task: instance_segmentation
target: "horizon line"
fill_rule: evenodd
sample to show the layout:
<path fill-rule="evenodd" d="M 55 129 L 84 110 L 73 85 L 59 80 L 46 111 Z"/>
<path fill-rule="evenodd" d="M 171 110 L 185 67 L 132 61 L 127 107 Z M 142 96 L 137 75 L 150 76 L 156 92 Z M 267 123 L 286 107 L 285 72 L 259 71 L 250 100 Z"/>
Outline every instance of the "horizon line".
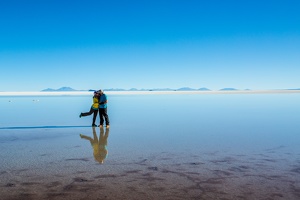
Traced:
<path fill-rule="evenodd" d="M 286 89 L 276 89 L 272 90 L 225 90 L 211 91 L 213 90 L 207 91 L 196 90 L 186 91 L 103 91 L 107 94 L 112 95 L 121 95 L 148 94 L 148 95 L 155 94 L 280 94 L 285 94 L 300 93 L 300 89 L 296 90 Z M 0 97 L 11 96 L 77 96 L 92 95 L 92 91 L 60 91 L 44 92 L 38 91 L 32 92 L 28 92 L 22 91 L 24 92 L 0 92 Z"/>
<path fill-rule="evenodd" d="M 210 89 L 205 87 L 199 88 L 197 89 L 189 87 L 181 87 L 177 89 L 167 88 L 155 88 L 147 89 L 141 88 L 143 89 L 132 88 L 128 89 L 118 88 L 110 88 L 102 89 L 103 91 L 110 92 L 116 91 L 117 92 L 126 91 L 130 92 L 135 91 L 147 92 L 148 91 L 260 91 L 279 90 L 300 90 L 300 88 L 288 88 L 280 89 L 276 88 L 270 89 L 248 89 L 250 88 L 243 89 L 239 89 L 231 87 L 227 87 L 215 90 Z M 37 91 L 38 90 L 30 91 L 0 91 L 0 93 L 9 92 L 93 92 L 98 90 L 92 89 L 74 89 L 70 87 L 60 87 L 59 89 L 55 89 L 49 88 Z"/>

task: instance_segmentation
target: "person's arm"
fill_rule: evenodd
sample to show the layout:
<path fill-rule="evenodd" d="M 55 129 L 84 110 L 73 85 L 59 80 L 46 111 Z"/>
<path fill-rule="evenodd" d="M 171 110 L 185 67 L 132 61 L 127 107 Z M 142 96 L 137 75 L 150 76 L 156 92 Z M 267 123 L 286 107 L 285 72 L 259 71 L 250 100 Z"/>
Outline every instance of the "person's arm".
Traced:
<path fill-rule="evenodd" d="M 100 105 L 105 104 L 108 102 L 107 99 L 107 97 L 105 95 L 104 101 L 103 101 L 99 103 Z"/>
<path fill-rule="evenodd" d="M 107 100 L 103 102 L 98 103 L 101 104 L 99 105 L 106 104 L 108 101 Z"/>

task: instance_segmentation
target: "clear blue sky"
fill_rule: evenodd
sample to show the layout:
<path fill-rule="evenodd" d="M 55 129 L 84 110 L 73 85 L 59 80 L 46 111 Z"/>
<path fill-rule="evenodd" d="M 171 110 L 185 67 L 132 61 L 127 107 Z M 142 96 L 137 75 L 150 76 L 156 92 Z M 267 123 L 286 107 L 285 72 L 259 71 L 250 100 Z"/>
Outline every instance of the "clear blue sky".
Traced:
<path fill-rule="evenodd" d="M 229 87 L 240 89 L 273 89 L 300 88 L 300 0 L 294 0 L 162 0 L 100 0 L 96 1 L 84 0 L 0 0 L 0 66 L 1 70 L 0 85 L 0 91 L 39 91 L 46 88 L 59 88 L 63 86 L 68 86 L 77 89 L 123 88 L 127 89 L 133 88 L 173 88 L 188 87 L 197 88 L 206 87 L 213 90 Z"/>

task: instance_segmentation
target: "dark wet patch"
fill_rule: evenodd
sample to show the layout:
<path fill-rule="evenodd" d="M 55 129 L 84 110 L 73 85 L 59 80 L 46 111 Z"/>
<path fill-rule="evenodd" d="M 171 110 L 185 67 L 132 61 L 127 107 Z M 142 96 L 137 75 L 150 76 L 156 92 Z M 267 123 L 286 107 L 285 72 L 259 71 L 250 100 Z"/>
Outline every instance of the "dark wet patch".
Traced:
<path fill-rule="evenodd" d="M 238 166 L 236 167 L 232 167 L 228 169 L 229 171 L 236 172 L 242 172 L 240 173 L 247 172 L 249 168 L 250 167 L 244 167 Z"/>
<path fill-rule="evenodd" d="M 95 177 L 93 177 L 97 179 L 102 178 L 116 178 L 117 176 L 113 174 L 106 174 L 104 175 L 100 175 Z"/>
<path fill-rule="evenodd" d="M 194 166 L 203 164 L 205 163 L 197 162 L 190 162 L 192 163 L 188 163 L 188 165 L 194 165 Z"/>
<path fill-rule="evenodd" d="M 141 172 L 143 170 L 132 170 L 128 171 L 125 171 L 126 174 L 132 174 Z"/>
<path fill-rule="evenodd" d="M 227 171 L 221 170 L 213 170 L 215 174 L 223 176 L 223 175 L 228 176 L 234 175 L 232 173 Z"/>
<path fill-rule="evenodd" d="M 151 188 L 151 190 L 157 192 L 155 191 L 159 192 L 163 192 L 166 191 L 166 188 L 160 187 L 153 187 L 155 188 Z"/>
<path fill-rule="evenodd" d="M 236 159 L 229 157 L 227 157 L 222 159 L 216 160 L 212 160 L 209 162 L 215 163 L 213 164 L 226 163 L 230 164 L 235 161 L 236 161 Z"/>
<path fill-rule="evenodd" d="M 162 158 L 159 160 L 171 160 L 171 158 Z"/>
<path fill-rule="evenodd" d="M 21 169 L 17 170 L 13 170 L 12 172 L 17 173 L 28 171 L 30 169 Z"/>
<path fill-rule="evenodd" d="M 283 145 L 280 146 L 268 149 L 265 149 L 265 151 L 272 151 L 281 149 L 287 147 Z"/>
<path fill-rule="evenodd" d="M 37 199 L 35 194 L 27 193 L 21 193 L 19 196 L 20 199 L 26 200 L 29 199 L 27 200 L 33 199 Z"/>
<path fill-rule="evenodd" d="M 172 173 L 172 171 L 165 169 L 161 170 L 162 173 Z"/>
<path fill-rule="evenodd" d="M 166 179 L 156 177 L 148 176 L 143 177 L 145 178 L 140 178 L 149 182 L 159 181 L 163 181 Z"/>
<path fill-rule="evenodd" d="M 216 156 L 219 152 L 220 151 L 217 151 L 213 152 L 209 152 L 205 154 L 211 156 Z"/>
<path fill-rule="evenodd" d="M 291 186 L 290 187 L 293 193 L 296 197 L 298 197 L 299 200 L 300 198 L 300 187 L 295 186 L 295 184 L 291 184 Z"/>
<path fill-rule="evenodd" d="M 200 175 L 200 173 L 194 172 L 186 172 L 186 174 L 193 175 Z"/>
<path fill-rule="evenodd" d="M 246 157 L 246 155 L 242 154 L 239 154 L 235 156 L 239 157 Z"/>
<path fill-rule="evenodd" d="M 270 156 L 265 154 L 260 153 L 258 154 L 253 154 L 257 157 L 258 156 L 269 158 L 270 158 Z"/>
<path fill-rule="evenodd" d="M 129 186 L 126 188 L 133 192 L 136 192 L 137 190 L 137 188 L 132 186 Z"/>
<path fill-rule="evenodd" d="M 28 186 L 37 185 L 40 183 L 34 182 L 24 182 L 19 185 Z"/>
<path fill-rule="evenodd" d="M 283 198 L 285 196 L 283 194 L 279 193 L 274 193 L 270 195 L 272 199 L 276 199 L 274 198 L 279 197 Z"/>
<path fill-rule="evenodd" d="M 243 165 L 239 166 L 239 168 L 244 169 L 252 169 L 248 166 Z"/>
<path fill-rule="evenodd" d="M 0 175 L 6 174 L 8 172 L 4 171 L 2 171 L 1 170 Z"/>
<path fill-rule="evenodd" d="M 149 159 L 144 159 L 138 162 L 136 162 L 136 164 L 145 165 L 145 162 Z"/>
<path fill-rule="evenodd" d="M 46 196 L 47 198 L 45 199 L 55 199 L 59 197 L 63 197 L 67 195 L 66 194 L 61 192 L 50 192 L 46 194 Z"/>
<path fill-rule="evenodd" d="M 283 177 L 284 176 L 276 175 L 270 175 L 272 176 L 267 176 L 271 179 L 282 179 Z"/>
<path fill-rule="evenodd" d="M 149 170 L 158 171 L 158 167 L 148 167 Z"/>
<path fill-rule="evenodd" d="M 266 153 L 270 154 L 274 154 L 278 152 L 274 151 L 269 151 Z"/>
<path fill-rule="evenodd" d="M 63 178 L 65 176 L 61 175 L 57 174 L 59 175 L 53 175 L 54 177 Z"/>
<path fill-rule="evenodd" d="M 69 191 L 73 189 L 74 187 L 74 186 L 70 184 L 71 185 L 67 185 L 64 187 L 63 188 L 64 191 Z"/>
<path fill-rule="evenodd" d="M 157 177 L 155 177 L 151 174 L 153 173 L 146 173 L 142 175 L 143 177 L 139 179 L 142 179 L 150 182 L 157 181 L 161 181 L 165 180 L 165 179 Z"/>
<path fill-rule="evenodd" d="M 213 185 L 218 184 L 222 184 L 224 180 L 223 178 L 210 178 L 208 179 L 200 182 L 203 184 L 205 184 L 203 183 Z"/>
<path fill-rule="evenodd" d="M 48 188 L 50 188 L 59 186 L 62 184 L 58 181 L 53 181 L 55 182 L 51 182 L 45 186 Z"/>
<path fill-rule="evenodd" d="M 86 171 L 77 171 L 76 174 L 81 174 L 88 173 Z"/>
<path fill-rule="evenodd" d="M 275 159 L 262 159 L 263 161 L 272 162 L 274 163 L 277 162 Z"/>
<path fill-rule="evenodd" d="M 300 174 L 300 167 L 298 167 L 293 169 L 290 171 L 296 173 Z"/>
<path fill-rule="evenodd" d="M 13 183 L 8 183 L 4 186 L 7 187 L 14 187 L 17 186 Z"/>
<path fill-rule="evenodd" d="M 74 158 L 72 159 L 65 159 L 65 161 L 85 161 L 86 162 L 90 160 L 87 158 Z"/>
<path fill-rule="evenodd" d="M 267 165 L 263 163 L 255 163 L 254 165 L 258 167 L 263 168 L 267 167 Z"/>
<path fill-rule="evenodd" d="M 193 172 L 188 172 L 186 173 L 182 172 L 172 171 L 164 169 L 163 168 L 162 173 L 166 173 L 167 175 L 167 173 L 174 174 L 180 177 L 183 177 L 195 184 L 195 186 L 198 190 L 199 189 L 201 188 L 200 183 L 201 182 L 199 178 L 199 173 Z"/>
<path fill-rule="evenodd" d="M 84 178 L 83 178 L 78 177 L 73 179 L 74 181 L 75 182 L 87 182 L 88 180 Z"/>
<path fill-rule="evenodd" d="M 183 164 L 177 163 L 169 165 L 171 166 L 178 167 L 182 165 Z"/>

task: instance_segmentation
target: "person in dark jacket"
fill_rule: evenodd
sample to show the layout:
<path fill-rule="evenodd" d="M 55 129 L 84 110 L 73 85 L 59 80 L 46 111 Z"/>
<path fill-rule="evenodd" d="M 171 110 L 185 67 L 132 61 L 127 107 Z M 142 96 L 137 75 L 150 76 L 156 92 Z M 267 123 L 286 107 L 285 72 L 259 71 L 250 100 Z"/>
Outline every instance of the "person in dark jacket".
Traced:
<path fill-rule="evenodd" d="M 110 123 L 109 118 L 107 112 L 107 102 L 108 102 L 106 94 L 104 94 L 103 90 L 100 90 L 98 91 L 99 95 L 99 111 L 100 121 L 100 125 L 98 126 L 103 127 L 104 121 L 105 119 L 106 127 L 109 128 Z"/>

